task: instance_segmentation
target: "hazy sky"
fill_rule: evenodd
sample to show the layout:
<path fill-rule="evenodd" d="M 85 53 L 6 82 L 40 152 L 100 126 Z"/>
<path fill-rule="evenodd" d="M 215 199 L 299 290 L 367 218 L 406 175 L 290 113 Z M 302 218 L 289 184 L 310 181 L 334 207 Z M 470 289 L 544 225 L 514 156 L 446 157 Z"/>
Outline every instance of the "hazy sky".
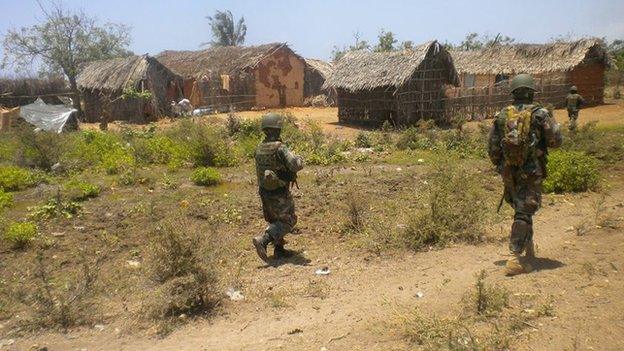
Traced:
<path fill-rule="evenodd" d="M 355 0 L 343 1 L 316 0 L 312 1 L 252 0 L 233 1 L 217 0 L 192 1 L 188 0 L 167 1 L 149 0 L 63 0 L 65 7 L 81 9 L 88 14 L 96 16 L 100 21 L 124 23 L 132 27 L 132 50 L 138 54 L 148 53 L 155 54 L 165 49 L 198 49 L 200 43 L 211 40 L 206 15 L 212 15 L 216 9 L 230 9 L 235 17 L 244 16 L 248 27 L 246 45 L 280 41 L 288 42 L 295 51 L 306 57 L 329 59 L 334 45 L 342 45 L 353 43 L 353 33 L 358 30 L 364 39 L 374 42 L 381 27 L 394 32 L 400 41 L 411 40 L 417 43 L 433 39 L 458 43 L 469 32 L 509 35 L 521 42 L 544 42 L 558 35 L 593 36 L 624 39 L 624 0 L 542 0 L 490 1 L 486 0 L 450 1 Z M 0 0 L 0 37 L 10 28 L 32 25 L 41 18 L 39 8 L 34 0 Z"/>

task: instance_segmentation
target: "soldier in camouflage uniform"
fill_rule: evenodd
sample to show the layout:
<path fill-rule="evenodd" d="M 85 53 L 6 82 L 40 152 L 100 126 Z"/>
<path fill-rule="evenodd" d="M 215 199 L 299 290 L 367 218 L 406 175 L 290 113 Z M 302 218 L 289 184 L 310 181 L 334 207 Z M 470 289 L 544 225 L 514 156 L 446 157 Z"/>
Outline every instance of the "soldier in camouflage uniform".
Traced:
<path fill-rule="evenodd" d="M 504 185 L 504 200 L 514 208 L 514 220 L 511 230 L 509 248 L 513 257 L 506 264 L 506 275 L 514 275 L 533 270 L 527 259 L 534 257 L 532 217 L 541 205 L 542 182 L 546 175 L 546 167 L 548 148 L 561 146 L 562 138 L 558 124 L 548 110 L 533 102 L 533 97 L 536 90 L 532 77 L 527 74 L 520 74 L 513 78 L 511 84 L 513 103 L 498 114 L 489 134 L 488 155 L 502 177 Z M 521 146 L 514 151 L 514 143 Z M 526 249 L 526 257 L 520 256 Z"/>
<path fill-rule="evenodd" d="M 570 93 L 566 97 L 566 105 L 568 113 L 569 119 L 569 125 L 568 127 L 570 131 L 575 131 L 577 126 L 577 121 L 579 113 L 580 108 L 585 102 L 582 96 L 578 94 L 576 85 L 570 88 Z"/>
<path fill-rule="evenodd" d="M 270 113 L 262 117 L 262 129 L 266 136 L 265 140 L 256 148 L 255 159 L 257 176 L 264 217 L 269 224 L 263 234 L 254 238 L 253 243 L 259 257 L 268 264 L 267 247 L 270 242 L 274 244 L 274 256 L 278 258 L 288 256 L 290 252 L 284 248 L 284 236 L 291 232 L 297 221 L 294 202 L 289 186 L 296 181 L 296 173 L 303 168 L 303 161 L 301 157 L 295 155 L 281 142 L 280 137 L 283 122 L 281 115 Z"/>

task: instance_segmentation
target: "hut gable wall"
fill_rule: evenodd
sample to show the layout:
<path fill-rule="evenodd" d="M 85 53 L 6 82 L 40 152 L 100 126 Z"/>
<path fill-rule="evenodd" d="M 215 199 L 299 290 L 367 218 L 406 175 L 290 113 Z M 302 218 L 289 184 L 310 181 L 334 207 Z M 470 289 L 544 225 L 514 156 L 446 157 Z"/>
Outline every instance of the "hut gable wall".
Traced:
<path fill-rule="evenodd" d="M 569 80 L 571 85 L 577 85 L 578 91 L 590 105 L 600 104 L 604 103 L 604 91 L 605 69 L 604 65 L 594 62 L 593 63 L 581 64 L 569 72 Z"/>
<path fill-rule="evenodd" d="M 283 47 L 260 61 L 254 70 L 255 82 L 256 106 L 264 107 L 303 106 L 303 90 L 305 63 L 289 49 Z"/>

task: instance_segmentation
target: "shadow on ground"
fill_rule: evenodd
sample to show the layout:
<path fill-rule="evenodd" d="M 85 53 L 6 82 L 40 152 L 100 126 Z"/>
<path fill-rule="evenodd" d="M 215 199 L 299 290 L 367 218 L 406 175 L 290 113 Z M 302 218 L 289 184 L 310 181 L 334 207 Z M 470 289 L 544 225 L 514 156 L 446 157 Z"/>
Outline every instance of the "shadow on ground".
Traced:
<path fill-rule="evenodd" d="M 560 261 L 548 258 L 542 257 L 538 257 L 532 259 L 529 261 L 535 271 L 546 270 L 552 270 L 560 268 L 566 265 Z M 493 262 L 497 266 L 505 266 L 507 260 L 500 260 Z"/>

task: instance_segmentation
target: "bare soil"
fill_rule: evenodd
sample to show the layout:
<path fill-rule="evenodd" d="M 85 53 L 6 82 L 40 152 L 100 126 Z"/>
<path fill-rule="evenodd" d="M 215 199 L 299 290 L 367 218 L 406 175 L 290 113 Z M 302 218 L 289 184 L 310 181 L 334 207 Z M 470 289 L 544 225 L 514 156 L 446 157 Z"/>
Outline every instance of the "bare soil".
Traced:
<path fill-rule="evenodd" d="M 91 325 L 62 332 L 24 332 L 2 350 L 29 350 L 34 344 L 53 350 L 407 350 L 416 348 L 406 342 L 393 322 L 404 308 L 418 307 L 427 315 L 455 315 L 463 296 L 472 289 L 478 272 L 486 269 L 489 283 L 507 287 L 515 300 L 528 294 L 542 300 L 553 299 L 553 315 L 532 319 L 512 343 L 512 350 L 624 350 L 624 238 L 622 228 L 624 217 L 624 169 L 619 165 L 610 170 L 599 192 L 544 196 L 544 205 L 535 218 L 535 235 L 539 248 L 534 272 L 511 278 L 503 276 L 503 266 L 507 256 L 506 237 L 511 220 L 505 219 L 489 226 L 490 239 L 481 245 L 460 245 L 424 252 L 390 249 L 376 253 L 363 247 L 358 239 L 343 235 L 339 229 L 348 188 L 354 184 L 362 195 L 371 200 L 374 211 L 380 213 L 394 202 L 407 201 L 403 211 L 410 211 L 409 197 L 420 189 L 426 165 L 367 164 L 344 167 L 310 167 L 303 175 L 296 196 L 299 218 L 299 235 L 289 235 L 289 246 L 300 253 L 274 268 L 261 264 L 251 246 L 251 237 L 263 229 L 260 206 L 252 183 L 253 171 L 248 164 L 224 171 L 228 184 L 205 190 L 191 185 L 185 172 L 172 175 L 181 185 L 174 191 L 158 185 L 129 187 L 111 186 L 109 179 L 95 179 L 108 186 L 100 197 L 85 204 L 86 213 L 80 218 L 52 222 L 43 230 L 47 233 L 63 232 L 51 249 L 55 267 L 66 270 L 77 269 L 72 248 L 83 244 L 100 245 L 97 239 L 105 233 L 118 241 L 102 272 L 105 293 L 98 310 L 97 328 Z M 165 337 L 156 336 L 153 328 L 136 322 L 138 305 L 147 287 L 140 283 L 140 271 L 128 267 L 127 261 L 138 256 L 140 261 L 146 245 L 146 233 L 154 217 L 174 216 L 182 202 L 189 203 L 198 222 L 209 222 L 206 228 L 207 235 L 217 235 L 223 246 L 221 263 L 224 298 L 213 316 L 186 320 Z M 291 109 L 296 116 L 322 121 L 325 131 L 352 138 L 360 130 L 336 125 L 336 109 L 302 109 Z M 581 113 L 581 124 L 596 119 L 602 125 L 621 125 L 624 120 L 622 103 L 584 109 Z M 3 250 L 0 254 L 3 280 L 18 275 L 24 262 L 33 258 L 34 253 Z M 39 188 L 21 193 L 17 200 L 24 204 L 18 211 L 55 190 Z M 499 180 L 484 164 L 476 163 L 493 185 L 488 191 L 493 210 L 499 195 Z M 242 301 L 230 301 L 224 294 L 228 287 L 238 288 L 246 298 Z M 0 321 L 0 341 L 8 332 L 10 321 Z M 614 228 L 600 225 L 605 216 L 619 224 Z M 316 275 L 315 270 L 328 267 L 332 273 L 325 276 Z M 265 112 L 244 112 L 243 117 L 254 118 Z M 558 120 L 566 118 L 565 111 L 556 111 Z M 330 180 L 318 180 L 330 172 Z M 576 228 L 586 228 L 579 236 Z M 392 227 L 402 223 L 385 223 Z"/>

